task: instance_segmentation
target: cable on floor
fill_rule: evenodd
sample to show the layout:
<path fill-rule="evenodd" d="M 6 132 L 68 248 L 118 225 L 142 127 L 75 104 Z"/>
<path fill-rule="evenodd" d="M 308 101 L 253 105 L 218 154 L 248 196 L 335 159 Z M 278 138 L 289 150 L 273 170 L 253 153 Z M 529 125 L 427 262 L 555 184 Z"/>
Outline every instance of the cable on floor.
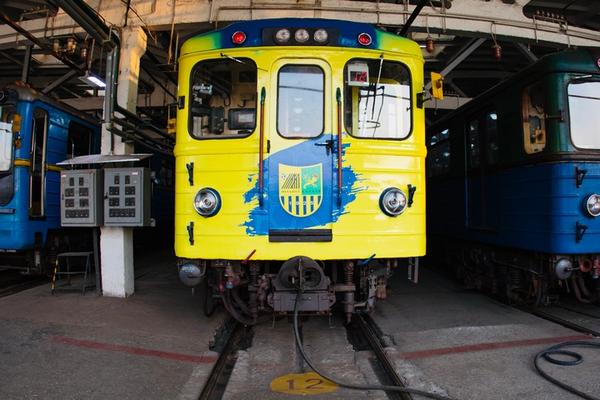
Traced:
<path fill-rule="evenodd" d="M 534 363 L 535 368 L 543 378 L 567 391 L 587 400 L 600 400 L 600 398 L 581 391 L 551 376 L 540 367 L 539 362 L 542 358 L 548 362 L 556 365 L 567 366 L 574 366 L 582 363 L 584 359 L 582 355 L 572 350 L 565 350 L 566 348 L 575 347 L 581 347 L 600 348 L 600 342 L 586 341 L 568 341 L 552 346 L 540 352 L 535 356 Z M 561 359 L 555 358 L 556 355 L 563 356 Z M 567 356 L 567 360 L 563 358 Z"/>

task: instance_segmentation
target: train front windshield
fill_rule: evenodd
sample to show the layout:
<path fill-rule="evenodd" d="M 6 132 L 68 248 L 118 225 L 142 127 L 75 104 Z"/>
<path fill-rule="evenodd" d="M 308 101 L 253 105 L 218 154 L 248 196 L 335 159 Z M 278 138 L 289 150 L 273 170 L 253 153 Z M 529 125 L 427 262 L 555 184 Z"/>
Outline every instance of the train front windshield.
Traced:
<path fill-rule="evenodd" d="M 569 103 L 570 131 L 573 143 L 577 148 L 584 149 L 600 149 L 600 134 L 598 134 L 598 127 L 600 127 L 600 113 L 597 112 L 600 110 L 600 81 L 572 81 L 567 88 Z"/>
<path fill-rule="evenodd" d="M 12 162 L 13 160 L 13 144 L 12 121 L 15 110 L 14 106 L 5 104 L 5 105 L 0 106 L 0 205 L 4 205 L 8 203 L 12 197 L 13 191 Z"/>

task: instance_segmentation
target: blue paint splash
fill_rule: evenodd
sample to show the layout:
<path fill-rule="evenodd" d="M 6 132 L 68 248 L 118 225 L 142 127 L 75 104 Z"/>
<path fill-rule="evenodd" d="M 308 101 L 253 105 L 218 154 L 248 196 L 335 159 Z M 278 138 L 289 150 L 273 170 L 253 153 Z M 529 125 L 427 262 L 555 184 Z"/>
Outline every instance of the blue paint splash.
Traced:
<path fill-rule="evenodd" d="M 329 134 L 304 141 L 296 145 L 273 154 L 263 161 L 264 174 L 263 207 L 259 206 L 259 199 L 258 178 L 257 174 L 249 174 L 249 182 L 255 181 L 253 187 L 243 195 L 245 204 L 254 203 L 254 208 L 249 212 L 248 219 L 241 225 L 246 227 L 247 235 L 267 235 L 270 229 L 304 229 L 335 222 L 343 215 L 347 213 L 346 207 L 355 200 L 358 192 L 367 189 L 356 185 L 361 180 L 359 174 L 355 173 L 351 166 L 346 165 L 342 170 L 342 192 L 340 205 L 338 208 L 337 177 L 336 156 L 331 157 L 326 155 L 325 147 L 315 145 L 319 142 L 323 143 L 327 140 L 333 140 L 333 149 L 337 147 L 337 137 Z M 318 210 L 312 215 L 304 217 L 296 217 L 289 214 L 281 207 L 278 197 L 279 184 L 278 179 L 278 164 L 298 166 L 314 165 L 319 163 L 323 163 L 323 200 Z M 345 142 L 342 147 L 342 159 L 350 144 Z M 273 171 L 269 170 L 269 165 L 273 166 Z"/>

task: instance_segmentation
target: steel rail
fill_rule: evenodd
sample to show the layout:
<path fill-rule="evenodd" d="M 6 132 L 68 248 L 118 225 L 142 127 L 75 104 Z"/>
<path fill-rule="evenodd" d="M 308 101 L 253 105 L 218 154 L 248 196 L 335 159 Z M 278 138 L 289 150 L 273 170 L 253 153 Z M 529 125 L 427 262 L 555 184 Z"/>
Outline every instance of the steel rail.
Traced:
<path fill-rule="evenodd" d="M 355 320 L 361 332 L 367 340 L 369 345 L 373 351 L 379 363 L 383 369 L 386 375 L 395 386 L 406 387 L 405 383 L 396 372 L 393 361 L 388 358 L 383 345 L 372 323 L 368 322 L 364 316 L 357 314 L 355 316 Z M 385 392 L 392 398 L 398 398 L 404 400 L 412 400 L 413 398 L 410 393 L 397 393 Z"/>
<path fill-rule="evenodd" d="M 586 327 L 565 319 L 533 307 L 527 306 L 515 306 L 515 308 L 533 315 L 538 317 L 563 326 L 578 332 L 591 335 L 595 337 L 600 337 L 600 332 Z"/>
<path fill-rule="evenodd" d="M 244 326 L 240 323 L 236 321 L 234 326 L 230 334 L 227 339 L 225 344 L 207 379 L 205 384 L 198 398 L 200 400 L 213 400 L 218 397 L 217 388 L 223 377 L 227 365 L 230 360 L 237 350 L 237 345 L 241 339 L 244 333 Z"/>

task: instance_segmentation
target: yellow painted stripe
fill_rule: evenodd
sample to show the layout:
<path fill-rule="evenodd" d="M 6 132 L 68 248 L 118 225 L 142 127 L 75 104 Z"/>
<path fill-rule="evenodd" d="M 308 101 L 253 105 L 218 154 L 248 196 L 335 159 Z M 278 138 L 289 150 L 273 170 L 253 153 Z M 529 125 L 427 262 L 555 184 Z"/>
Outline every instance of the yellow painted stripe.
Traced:
<path fill-rule="evenodd" d="M 29 159 L 15 159 L 14 164 L 15 166 L 20 167 L 30 167 L 31 163 Z M 59 172 L 63 170 L 63 168 L 56 165 L 50 164 L 46 164 L 46 170 L 48 171 Z"/>
<path fill-rule="evenodd" d="M 31 165 L 30 160 L 26 159 L 15 159 L 14 164 L 15 166 L 24 167 L 28 167 Z"/>

